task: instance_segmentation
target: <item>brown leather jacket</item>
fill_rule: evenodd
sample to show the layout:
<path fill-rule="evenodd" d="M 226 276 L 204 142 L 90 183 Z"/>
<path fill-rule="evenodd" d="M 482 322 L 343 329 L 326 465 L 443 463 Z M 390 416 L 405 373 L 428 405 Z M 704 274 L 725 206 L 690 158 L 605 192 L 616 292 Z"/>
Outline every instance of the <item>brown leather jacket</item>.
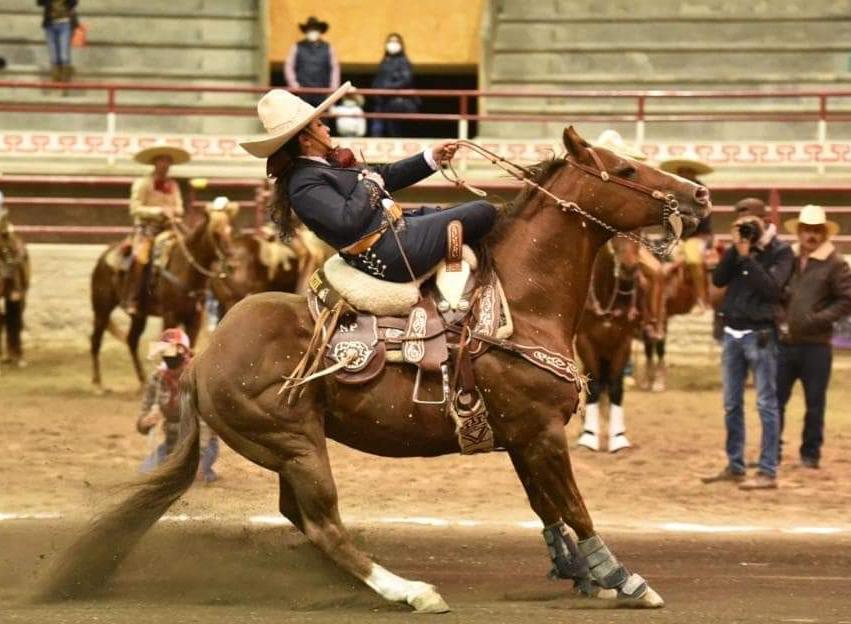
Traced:
<path fill-rule="evenodd" d="M 785 289 L 783 299 L 783 321 L 781 325 L 781 335 L 784 341 L 795 344 L 829 343 L 832 337 L 833 323 L 851 313 L 851 269 L 843 257 L 836 250 L 828 240 L 810 255 L 802 272 L 799 251 L 795 246 L 796 255 L 793 274 Z"/>

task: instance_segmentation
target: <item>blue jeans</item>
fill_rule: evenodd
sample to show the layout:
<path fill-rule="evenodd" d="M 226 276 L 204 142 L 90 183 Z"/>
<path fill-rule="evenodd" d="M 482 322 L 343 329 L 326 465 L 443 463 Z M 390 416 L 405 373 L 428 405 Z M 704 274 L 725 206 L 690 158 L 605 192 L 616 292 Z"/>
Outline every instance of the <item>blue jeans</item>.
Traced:
<path fill-rule="evenodd" d="M 777 344 L 773 332 L 766 338 L 764 346 L 760 346 L 758 333 L 754 331 L 738 339 L 724 333 L 722 361 L 724 394 L 725 423 L 727 435 L 726 448 L 730 470 L 740 474 L 745 472 L 744 450 L 745 446 L 744 399 L 744 389 L 749 369 L 753 371 L 757 390 L 757 406 L 762 426 L 761 449 L 758 468 L 761 473 L 774 477 L 776 473 L 779 447 L 779 413 L 777 397 Z"/>
<path fill-rule="evenodd" d="M 48 25 L 44 29 L 47 42 L 50 61 L 52 65 L 71 65 L 70 42 L 72 32 L 70 19 Z"/>

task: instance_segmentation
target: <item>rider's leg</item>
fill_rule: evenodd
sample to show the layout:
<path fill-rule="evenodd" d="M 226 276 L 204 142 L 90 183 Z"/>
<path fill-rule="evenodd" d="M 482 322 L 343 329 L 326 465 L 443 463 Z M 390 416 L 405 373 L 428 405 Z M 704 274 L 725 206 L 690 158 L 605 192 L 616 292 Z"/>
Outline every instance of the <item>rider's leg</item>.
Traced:
<path fill-rule="evenodd" d="M 480 200 L 441 210 L 427 213 L 407 219 L 407 228 L 402 238 L 405 251 L 417 276 L 426 273 L 446 256 L 447 242 L 446 227 L 452 221 L 459 220 L 462 224 L 465 243 L 474 244 L 483 238 L 492 228 L 496 218 L 496 208 L 488 202 Z"/>

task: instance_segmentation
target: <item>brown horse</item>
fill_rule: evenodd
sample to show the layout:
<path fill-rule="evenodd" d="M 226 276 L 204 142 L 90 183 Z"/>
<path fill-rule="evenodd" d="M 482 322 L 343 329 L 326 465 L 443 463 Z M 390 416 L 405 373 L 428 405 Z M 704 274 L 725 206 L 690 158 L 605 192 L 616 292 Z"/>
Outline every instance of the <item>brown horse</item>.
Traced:
<path fill-rule="evenodd" d="M 260 234 L 244 234 L 233 238 L 226 264 L 225 276 L 211 278 L 210 287 L 219 304 L 222 315 L 242 299 L 251 294 L 273 291 L 305 294 L 307 280 L 328 256 L 322 244 L 306 230 L 299 229 L 286 244 L 262 235 L 264 228 Z"/>
<path fill-rule="evenodd" d="M 238 453 L 279 475 L 280 511 L 335 563 L 390 601 L 406 602 L 420 612 L 441 612 L 449 609 L 432 585 L 403 579 L 371 561 L 354 543 L 341 520 L 326 444 L 326 436 L 365 452 L 388 457 L 435 456 L 459 452 L 455 425 L 440 406 L 412 405 L 413 369 L 392 364 L 364 387 L 345 386 L 328 377 L 307 386 L 305 394 L 292 408 L 278 396 L 282 381 L 300 359 L 314 330 L 304 297 L 289 294 L 267 293 L 248 297 L 233 308 L 218 327 L 209 347 L 197 357 L 181 381 L 181 441 L 166 466 L 139 485 L 129 498 L 99 519 L 62 559 L 46 583 L 46 596 L 81 595 L 103 583 L 137 540 L 192 483 L 198 461 L 198 422 L 201 417 Z M 586 298 L 595 254 L 614 233 L 665 221 L 676 201 L 688 229 L 710 208 L 706 189 L 603 150 L 594 151 L 569 127 L 563 137 L 568 156 L 543 165 L 528 188 L 504 214 L 484 245 L 513 309 L 514 336 L 519 344 L 542 345 L 568 357 Z M 557 577 L 574 580 L 584 594 L 620 604 L 661 607 L 662 601 L 640 576 L 626 571 L 597 534 L 573 476 L 564 428 L 579 403 L 578 387 L 501 349 L 492 349 L 475 361 L 475 373 L 486 402 L 497 444 L 508 452 L 534 511 L 540 517 Z M 579 536 L 575 544 L 568 526 Z"/>
<path fill-rule="evenodd" d="M 657 294 L 658 301 L 655 306 L 658 311 L 655 326 L 647 328 L 642 337 L 645 354 L 645 370 L 641 385 L 642 389 L 663 392 L 666 388 L 666 366 L 665 357 L 668 319 L 672 316 L 690 314 L 703 296 L 711 290 L 706 265 L 692 266 L 686 263 L 681 257 L 673 262 L 666 263 L 656 277 L 660 284 L 660 289 Z M 698 279 L 702 286 L 702 291 L 698 286 Z"/>
<path fill-rule="evenodd" d="M 0 343 L 2 343 L 2 334 L 5 329 L 5 350 L 1 361 L 19 367 L 25 366 L 21 336 L 23 328 L 23 315 L 26 304 L 26 297 L 29 286 L 31 271 L 29 256 L 24 241 L 9 228 L 0 234 Z"/>
<path fill-rule="evenodd" d="M 638 244 L 630 240 L 614 239 L 601 249 L 595 260 L 587 304 L 578 327 L 576 338 L 577 353 L 589 378 L 583 429 L 578 441 L 579 446 L 595 451 L 599 451 L 600 415 L 599 402 L 603 391 L 607 391 L 609 402 L 608 450 L 613 453 L 631 446 L 626 434 L 623 406 L 624 370 L 630 358 L 632 341 L 643 325 L 653 323 L 650 308 L 653 281 L 644 274 L 639 258 Z"/>
<path fill-rule="evenodd" d="M 205 211 L 197 224 L 183 237 L 178 236 L 166 265 L 155 280 L 150 280 L 151 287 L 140 300 L 139 312 L 132 317 L 126 340 L 139 383 L 144 383 L 144 372 L 138 353 L 138 343 L 146 325 L 148 316 L 162 316 L 164 328 L 183 326 L 193 343 L 200 329 L 200 322 L 208 277 L 217 275 L 209 270 L 215 262 L 226 256 L 231 240 L 231 214 L 226 210 Z M 97 389 L 101 388 L 99 353 L 105 330 L 115 331 L 109 317 L 121 300 L 127 272 L 115 267 L 110 258 L 122 255 L 118 247 L 126 243 L 111 245 L 99 258 L 91 277 L 91 300 L 94 316 L 93 332 L 91 338 L 91 353 L 93 368 L 93 383 Z"/>

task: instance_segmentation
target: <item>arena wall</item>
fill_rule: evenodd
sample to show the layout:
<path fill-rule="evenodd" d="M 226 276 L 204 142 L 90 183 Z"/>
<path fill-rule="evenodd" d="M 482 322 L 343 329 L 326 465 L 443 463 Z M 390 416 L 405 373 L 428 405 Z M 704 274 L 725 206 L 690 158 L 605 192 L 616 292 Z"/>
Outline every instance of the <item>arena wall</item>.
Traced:
<path fill-rule="evenodd" d="M 380 61 L 386 36 L 391 32 L 399 32 L 405 40 L 407 54 L 419 68 L 430 65 L 453 66 L 473 66 L 478 64 L 480 51 L 479 34 L 482 10 L 486 0 L 420 0 L 416 2 L 399 2 L 395 0 L 373 0 L 368 3 L 369 11 L 364 10 L 365 3 L 357 0 L 335 0 L 332 12 L 329 5 L 311 0 L 270 0 L 269 59 L 271 63 L 281 63 L 294 42 L 302 36 L 296 24 L 302 23 L 312 14 L 330 24 L 326 39 L 334 45 L 339 59 L 345 65 L 375 65 Z"/>

